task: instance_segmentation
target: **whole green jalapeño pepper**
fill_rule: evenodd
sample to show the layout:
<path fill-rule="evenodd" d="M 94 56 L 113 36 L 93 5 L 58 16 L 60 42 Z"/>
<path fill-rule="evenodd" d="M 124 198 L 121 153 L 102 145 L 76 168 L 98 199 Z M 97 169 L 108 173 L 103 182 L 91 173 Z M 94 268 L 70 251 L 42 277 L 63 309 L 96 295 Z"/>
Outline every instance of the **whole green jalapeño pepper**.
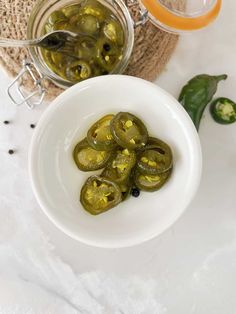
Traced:
<path fill-rule="evenodd" d="M 122 195 L 119 186 L 115 183 L 107 179 L 95 175 L 90 177 L 89 177 L 83 186 L 81 192 L 80 197 L 80 201 L 85 209 L 87 211 L 93 215 L 97 215 L 106 211 L 110 209 L 115 206 L 122 201 Z"/>
<path fill-rule="evenodd" d="M 100 169 L 106 166 L 106 165 L 108 161 L 111 156 L 111 152 L 107 151 L 98 151 L 94 149 L 90 146 L 89 145 L 86 139 L 84 139 L 75 146 L 73 153 L 73 157 L 76 164 L 79 169 L 83 171 L 92 171 Z"/>
<path fill-rule="evenodd" d="M 221 97 L 222 98 L 217 98 L 217 99 L 213 101 L 210 107 L 210 112 L 212 116 L 215 121 L 221 124 L 230 124 L 236 122 L 236 103 L 235 103 L 231 100 L 230 99 Z"/>
<path fill-rule="evenodd" d="M 211 101 L 213 97 L 216 92 L 218 83 L 222 80 L 224 80 L 228 77 L 225 74 L 217 76 L 213 76 L 205 74 L 201 74 L 194 77 L 183 87 L 178 100 L 183 106 L 188 113 L 192 120 L 197 130 L 198 130 L 203 112 L 207 104 Z"/>

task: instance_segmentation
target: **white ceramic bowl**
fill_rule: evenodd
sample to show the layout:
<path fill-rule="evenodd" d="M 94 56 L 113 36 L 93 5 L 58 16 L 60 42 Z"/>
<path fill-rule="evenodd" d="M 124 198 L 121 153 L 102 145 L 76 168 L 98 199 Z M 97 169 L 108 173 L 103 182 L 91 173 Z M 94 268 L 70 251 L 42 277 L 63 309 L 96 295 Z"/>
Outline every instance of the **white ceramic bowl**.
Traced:
<path fill-rule="evenodd" d="M 43 115 L 34 133 L 30 150 L 29 166 L 34 193 L 41 207 L 45 213 L 60 229 L 73 238 L 93 246 L 112 248 L 131 246 L 148 240 L 160 234 L 173 224 L 185 210 L 196 193 L 201 178 L 201 150 L 198 135 L 191 120 L 183 108 L 175 99 L 162 89 L 151 83 L 137 78 L 120 75 L 113 75 L 89 79 L 70 88 L 53 101 Z M 83 209 L 79 201 L 80 190 L 85 180 L 92 173 L 85 173 L 78 170 L 72 158 L 72 152 L 76 143 L 84 138 L 89 127 L 99 118 L 108 113 L 117 113 L 121 111 L 128 111 L 140 117 L 148 128 L 150 135 L 161 138 L 169 144 L 173 150 L 174 168 L 171 178 L 159 191 L 152 193 L 142 192 L 138 199 L 132 197 L 111 210 L 97 216 L 92 216 Z"/>

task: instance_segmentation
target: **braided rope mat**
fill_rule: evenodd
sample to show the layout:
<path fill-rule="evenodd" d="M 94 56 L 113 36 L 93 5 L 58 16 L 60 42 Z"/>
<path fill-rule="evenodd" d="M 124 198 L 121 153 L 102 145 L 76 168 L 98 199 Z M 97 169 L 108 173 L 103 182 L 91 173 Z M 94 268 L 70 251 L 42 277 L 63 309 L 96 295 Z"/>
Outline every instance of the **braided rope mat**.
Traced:
<path fill-rule="evenodd" d="M 146 24 L 135 29 L 135 42 L 133 51 L 130 62 L 125 74 L 135 76 L 152 81 L 161 73 L 171 56 L 178 40 L 178 36 L 167 33 L 155 27 L 149 21 Z M 27 22 L 32 8 L 37 0 L 0 0 L 0 37 L 19 39 L 25 39 L 26 37 Z M 17 48 L 0 48 L 0 62 L 11 76 L 16 76 L 19 72 L 22 66 L 23 59 L 29 57 L 27 49 Z M 61 89 L 53 84 L 52 82 L 48 81 L 45 86 L 48 91 L 47 95 L 49 98 L 53 98 L 61 93 Z M 129 9 L 134 20 L 139 19 L 139 9 L 135 6 Z M 26 88 L 30 90 L 33 88 L 32 83 L 29 79 L 26 83 Z"/>

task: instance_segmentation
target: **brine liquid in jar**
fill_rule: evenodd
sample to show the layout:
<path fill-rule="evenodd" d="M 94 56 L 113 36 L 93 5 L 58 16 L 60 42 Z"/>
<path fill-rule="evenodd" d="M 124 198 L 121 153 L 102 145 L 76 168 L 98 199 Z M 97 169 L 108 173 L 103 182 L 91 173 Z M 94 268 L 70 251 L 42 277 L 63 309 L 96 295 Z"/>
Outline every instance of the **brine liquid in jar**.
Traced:
<path fill-rule="evenodd" d="M 75 83 L 95 76 L 108 74 L 114 70 L 118 63 L 122 60 L 124 44 L 124 31 L 121 23 L 109 8 L 103 5 L 99 2 L 95 0 L 89 0 L 74 4 L 63 7 L 59 10 L 52 12 L 44 26 L 44 34 L 58 30 L 68 30 L 80 34 L 74 43 L 66 43 L 64 47 L 59 48 L 55 51 L 51 51 L 43 48 L 41 50 L 43 58 L 49 69 L 62 78 L 70 82 Z"/>

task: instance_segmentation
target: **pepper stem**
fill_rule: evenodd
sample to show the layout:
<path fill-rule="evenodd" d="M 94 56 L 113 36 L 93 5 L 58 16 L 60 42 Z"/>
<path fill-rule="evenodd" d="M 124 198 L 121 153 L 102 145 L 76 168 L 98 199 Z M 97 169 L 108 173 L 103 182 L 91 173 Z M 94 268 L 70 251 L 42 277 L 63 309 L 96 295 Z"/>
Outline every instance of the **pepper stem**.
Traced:
<path fill-rule="evenodd" d="M 227 75 L 226 74 L 222 74 L 224 75 L 215 76 L 215 78 L 217 82 L 217 83 L 221 81 L 222 80 L 226 80 L 227 79 Z"/>

